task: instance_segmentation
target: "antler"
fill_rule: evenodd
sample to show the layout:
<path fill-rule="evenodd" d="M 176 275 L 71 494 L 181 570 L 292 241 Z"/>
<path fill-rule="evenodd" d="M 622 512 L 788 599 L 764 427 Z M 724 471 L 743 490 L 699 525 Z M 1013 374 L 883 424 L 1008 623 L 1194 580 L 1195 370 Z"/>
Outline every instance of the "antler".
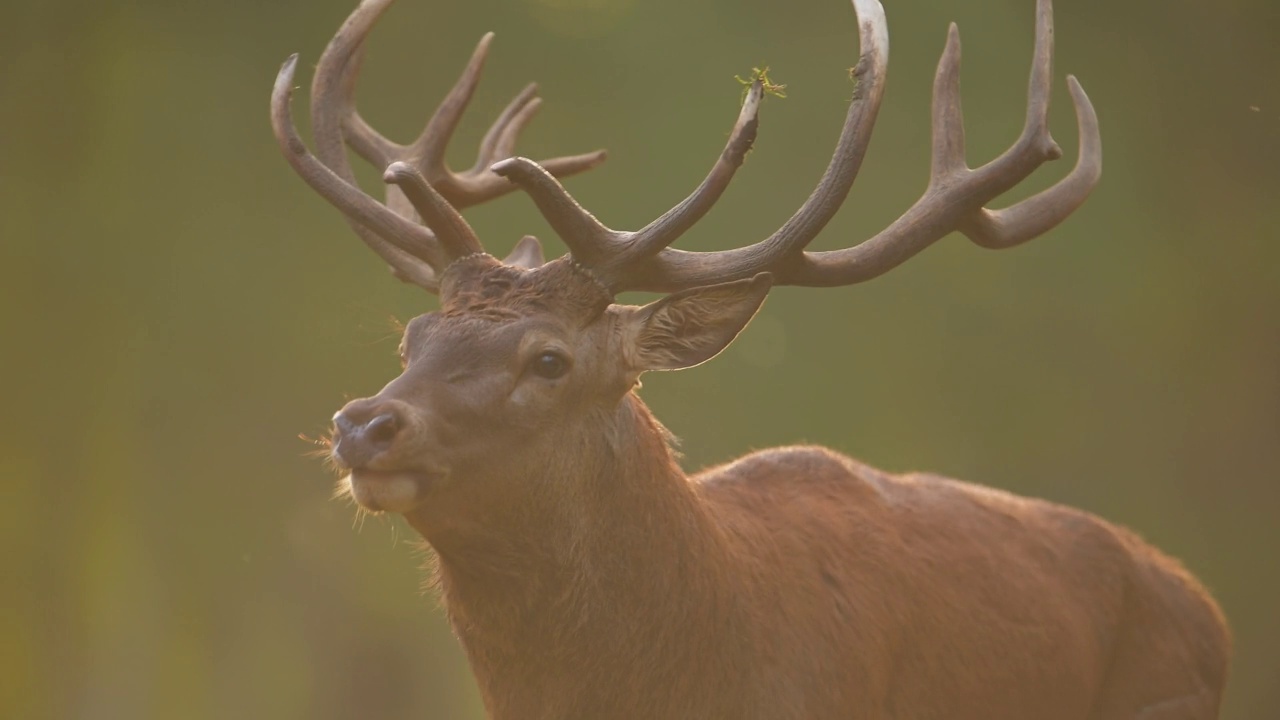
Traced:
<path fill-rule="evenodd" d="M 624 284 L 628 268 L 651 257 L 668 246 L 709 211 L 722 194 L 753 144 L 758 129 L 758 111 L 763 92 L 763 81 L 757 79 L 748 89 L 738 118 L 723 151 L 707 177 L 686 199 L 639 231 L 629 232 L 612 230 L 601 223 L 574 200 L 552 174 L 535 162 L 521 157 L 510 158 L 493 166 L 493 171 L 512 180 L 527 190 L 544 216 L 569 248 L 574 260 L 591 268 L 597 278 L 609 288 Z"/>
<path fill-rule="evenodd" d="M 749 277 L 768 270 L 780 285 L 835 286 L 866 281 L 888 271 L 956 229 L 984 248 L 1005 248 L 1030 240 L 1055 226 L 1081 205 L 1100 178 L 1101 144 L 1095 111 L 1075 78 L 1067 76 L 1081 137 L 1075 169 L 1053 187 L 1001 211 L 986 210 L 984 206 L 1022 181 L 1046 161 L 1062 156 L 1047 127 L 1053 36 L 1051 0 L 1038 0 L 1035 47 L 1025 128 L 1017 142 L 1001 156 L 978 169 L 968 169 L 964 159 L 964 134 L 959 92 L 960 41 L 957 27 L 952 24 L 935 79 L 933 102 L 933 157 L 930 183 L 922 197 L 887 229 L 853 248 L 813 253 L 804 250 L 834 215 L 847 196 L 863 160 L 883 94 L 888 55 L 887 24 L 879 0 L 852 0 L 859 22 L 861 56 L 853 75 L 857 85 L 834 155 L 821 181 L 800 209 L 770 237 L 747 247 L 717 252 L 687 252 L 666 247 L 708 209 L 733 174 L 720 172 L 723 182 L 704 205 L 698 192 L 664 217 L 668 217 L 698 197 L 698 212 L 654 240 L 647 229 L 634 234 L 609 231 L 578 205 L 556 181 L 533 162 L 518 158 L 502 162 L 493 169 L 524 187 L 579 262 L 590 267 L 612 291 L 643 290 L 666 292 Z M 750 136 L 755 136 L 754 108 L 751 109 Z M 727 148 L 713 176 L 729 153 Z"/>
<path fill-rule="evenodd" d="M 397 277 L 435 292 L 439 271 L 454 258 L 483 250 L 478 240 L 457 210 L 500 196 L 516 188 L 487 168 L 495 162 L 510 155 L 521 131 L 531 121 L 541 102 L 532 83 L 516 96 L 491 127 L 482 141 L 476 166 L 462 173 L 449 170 L 444 159 L 445 149 L 476 88 L 493 34 L 483 36 L 463 73 L 415 141 L 406 147 L 386 139 L 365 122 L 354 106 L 354 92 L 366 40 L 377 20 L 394 0 L 362 0 L 331 41 L 318 63 L 312 87 L 312 126 L 317 155 L 312 156 L 294 128 L 288 108 L 297 56 L 291 57 L 280 70 L 272 97 L 272 119 L 277 139 L 288 161 L 310 186 L 342 212 L 357 235 L 390 265 Z M 387 168 L 383 178 L 388 184 L 385 204 L 377 202 L 357 187 L 346 152 L 346 143 L 377 168 Z M 548 170 L 563 177 L 590 169 L 605 159 L 605 151 L 545 160 Z M 517 250 L 526 261 L 532 257 L 525 240 Z"/>

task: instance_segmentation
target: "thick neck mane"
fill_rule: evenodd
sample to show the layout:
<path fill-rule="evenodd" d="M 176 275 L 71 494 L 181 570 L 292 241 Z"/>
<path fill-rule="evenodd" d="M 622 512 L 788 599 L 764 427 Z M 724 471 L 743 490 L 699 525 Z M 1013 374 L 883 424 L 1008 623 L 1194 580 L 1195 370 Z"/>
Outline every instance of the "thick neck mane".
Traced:
<path fill-rule="evenodd" d="M 550 701 L 556 718 L 589 715 L 595 693 L 582 688 L 597 686 L 601 702 L 613 707 L 631 693 L 638 708 L 687 681 L 678 673 L 652 672 L 655 665 L 691 666 L 671 659 L 685 656 L 696 665 L 699 651 L 681 628 L 694 626 L 711 631 L 706 635 L 743 638 L 732 603 L 731 565 L 726 543 L 674 459 L 667 432 L 637 396 L 629 393 L 609 418 L 599 418 L 592 436 L 575 439 L 589 446 L 577 460 L 533 469 L 533 484 L 556 484 L 563 499 L 536 498 L 527 512 L 510 520 L 515 524 L 476 542 L 431 539 L 439 557 L 439 579 L 444 603 L 495 718 L 509 717 L 501 707 L 529 697 L 574 699 L 573 707 Z M 645 686 L 627 687 L 628 677 L 645 678 Z M 530 707 L 506 709 L 524 718 Z M 717 656 L 723 657 L 725 640 L 716 640 Z M 564 488 L 574 488 L 572 501 L 563 501 Z"/>

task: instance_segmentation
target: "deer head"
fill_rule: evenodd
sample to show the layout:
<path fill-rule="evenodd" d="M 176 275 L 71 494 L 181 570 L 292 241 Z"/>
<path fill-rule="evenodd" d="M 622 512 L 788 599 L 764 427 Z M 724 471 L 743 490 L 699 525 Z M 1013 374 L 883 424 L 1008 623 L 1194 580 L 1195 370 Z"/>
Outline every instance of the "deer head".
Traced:
<path fill-rule="evenodd" d="M 960 40 L 953 24 L 934 81 L 932 175 L 923 196 L 884 231 L 847 249 L 814 253 L 805 249 L 836 212 L 849 192 L 864 156 L 883 94 L 889 44 L 883 12 L 877 0 L 852 0 L 859 22 L 861 56 L 853 72 L 856 88 L 830 166 L 806 202 L 775 232 L 752 245 L 722 252 L 687 252 L 670 247 L 717 201 L 755 140 L 762 82 L 751 85 L 726 145 L 706 178 L 684 201 L 639 231 L 611 230 L 578 205 L 556 179 L 600 163 L 604 152 L 538 161 L 511 156 L 516 137 L 538 106 L 531 87 L 516 98 L 485 136 L 475 168 L 456 174 L 443 166 L 443 150 L 478 80 L 491 35 L 483 38 L 461 78 L 416 142 L 402 147 L 380 136 L 359 117 L 351 100 L 365 38 L 391 0 L 364 0 L 335 37 L 319 62 L 311 94 L 316 156 L 298 138 L 288 112 L 296 55 L 279 72 L 272 99 L 272 123 L 285 157 L 304 180 L 345 215 L 352 228 L 401 278 L 440 295 L 440 309 L 409 322 L 400 348 L 405 370 L 375 396 L 349 402 L 334 418 L 333 457 L 350 472 L 348 483 L 354 500 L 370 510 L 418 513 L 429 536 L 433 526 L 468 521 L 523 502 L 547 489 L 530 485 L 531 468 L 560 467 L 564 478 L 591 475 L 599 458 L 634 439 L 618 437 L 617 414 L 631 412 L 638 375 L 646 371 L 688 368 L 714 357 L 745 327 L 773 285 L 832 286 L 862 282 L 888 271 L 954 230 L 986 248 L 1008 248 L 1048 231 L 1081 204 L 1099 179 L 1101 149 L 1095 113 L 1079 83 L 1068 77 L 1082 139 L 1076 167 L 1055 186 L 1000 211 L 984 207 L 1061 152 L 1047 130 L 1053 32 L 1050 0 L 1040 0 L 1025 126 L 1019 139 L 1001 157 L 973 170 L 966 165 L 959 93 Z M 517 188 L 524 190 L 569 249 L 568 255 L 543 264 L 536 240 L 525 238 L 504 262 L 490 256 L 457 210 Z M 384 171 L 388 197 L 380 203 L 355 186 L 343 143 Z M 615 304 L 614 297 L 624 289 L 672 293 L 644 307 Z"/>

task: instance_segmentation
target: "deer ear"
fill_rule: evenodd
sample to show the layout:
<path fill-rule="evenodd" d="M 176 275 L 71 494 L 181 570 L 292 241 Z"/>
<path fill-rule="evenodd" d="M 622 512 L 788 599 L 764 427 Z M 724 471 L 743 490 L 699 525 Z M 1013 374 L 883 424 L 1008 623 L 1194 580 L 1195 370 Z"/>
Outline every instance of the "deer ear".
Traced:
<path fill-rule="evenodd" d="M 504 264 L 527 269 L 534 269 L 543 265 L 545 261 L 541 245 L 537 238 L 531 235 L 525 235 L 515 246 L 509 255 L 502 260 Z"/>
<path fill-rule="evenodd" d="M 737 336 L 759 309 L 772 285 L 772 275 L 761 272 L 752 278 L 720 284 L 694 288 L 673 294 L 645 306 L 632 308 L 624 320 L 625 353 L 632 370 L 638 373 L 651 370 L 678 370 L 698 365 L 717 355 Z"/>

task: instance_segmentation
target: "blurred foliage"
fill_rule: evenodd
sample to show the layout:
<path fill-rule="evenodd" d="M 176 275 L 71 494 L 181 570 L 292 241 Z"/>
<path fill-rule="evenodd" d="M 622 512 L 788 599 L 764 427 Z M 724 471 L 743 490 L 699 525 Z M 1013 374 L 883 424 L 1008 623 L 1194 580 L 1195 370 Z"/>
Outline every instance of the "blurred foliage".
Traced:
<path fill-rule="evenodd" d="M 422 592 L 413 533 L 393 518 L 353 527 L 351 508 L 329 501 L 330 478 L 297 434 L 319 435 L 343 398 L 371 393 L 396 372 L 393 322 L 431 308 L 433 299 L 397 283 L 282 162 L 266 123 L 268 89 L 281 60 L 299 50 L 308 69 L 354 0 L 68 2 L 11 3 L 0 31 L 0 370 L 10 398 L 0 419 L 0 603 L 0 716 L 14 718 L 229 718 L 480 717 L 471 676 L 433 599 Z M 825 443 L 891 470 L 927 469 L 1080 506 L 1132 527 L 1188 564 L 1213 589 L 1233 623 L 1237 647 L 1225 718 L 1280 717 L 1280 562 L 1280 84 L 1280 6 L 1272 0 L 1152 3 L 1060 2 L 1054 126 L 1070 156 L 1076 143 L 1062 75 L 1077 73 L 1099 109 L 1107 156 L 1102 185 L 1080 212 L 1054 233 L 1016 250 L 992 254 L 952 237 L 882 280 L 834 291 L 779 289 L 739 343 L 708 367 L 649 379 L 644 393 L 683 441 L 690 470 L 762 446 L 802 441 Z M 827 161 L 847 101 L 856 37 L 848 3 L 814 0 L 403 0 L 373 38 L 360 96 L 366 116 L 396 138 L 412 135 L 486 29 L 499 33 L 485 83 L 453 148 L 455 165 L 466 166 L 488 120 L 527 79 L 541 79 L 547 103 L 521 147 L 531 157 L 609 147 L 610 162 L 570 188 L 609 225 L 636 228 L 678 200 L 709 168 L 737 111 L 736 72 L 767 64 L 788 83 L 788 100 L 766 104 L 758 146 L 718 209 L 681 243 L 702 250 L 754 241 L 780 224 L 805 197 Z M 1033 0 L 889 2 L 894 62 L 878 133 L 850 202 L 816 246 L 845 246 L 887 224 L 924 189 L 931 70 L 951 19 L 963 28 L 971 164 L 998 154 L 1021 126 Z M 511 197 L 469 213 L 492 249 L 503 253 L 523 232 L 551 235 L 525 197 Z M 1022 196 L 1064 173 L 1062 162 L 1041 172 Z"/>

